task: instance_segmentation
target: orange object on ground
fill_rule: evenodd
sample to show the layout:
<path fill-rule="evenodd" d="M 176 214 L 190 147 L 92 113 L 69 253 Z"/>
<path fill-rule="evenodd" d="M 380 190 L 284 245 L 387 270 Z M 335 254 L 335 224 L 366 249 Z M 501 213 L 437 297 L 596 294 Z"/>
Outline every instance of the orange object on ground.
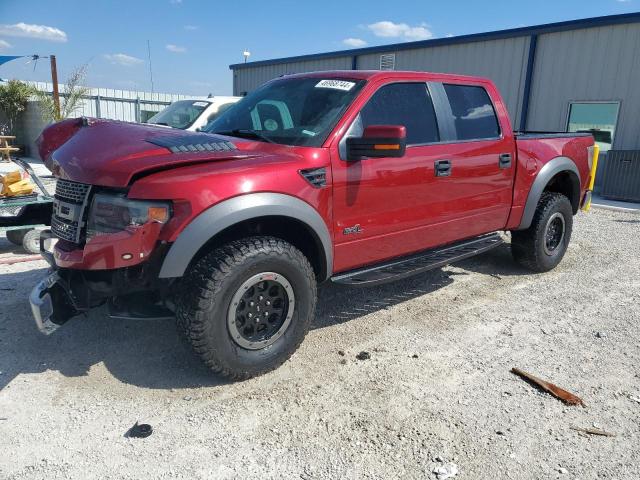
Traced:
<path fill-rule="evenodd" d="M 543 380 L 533 375 L 514 367 L 511 371 L 515 374 L 534 384 L 557 398 L 570 405 L 579 405 L 586 406 L 581 398 L 559 387 L 552 383 Z"/>

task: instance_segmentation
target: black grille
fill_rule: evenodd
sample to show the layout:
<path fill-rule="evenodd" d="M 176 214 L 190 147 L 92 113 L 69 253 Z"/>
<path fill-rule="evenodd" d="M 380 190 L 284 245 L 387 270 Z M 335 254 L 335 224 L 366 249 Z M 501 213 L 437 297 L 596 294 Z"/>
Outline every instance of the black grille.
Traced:
<path fill-rule="evenodd" d="M 90 189 L 90 185 L 64 180 L 57 180 L 55 196 L 62 200 L 80 204 L 84 203 Z"/>
<path fill-rule="evenodd" d="M 60 239 L 79 244 L 83 241 L 83 230 L 85 214 L 89 201 L 91 186 L 86 184 L 64 180 L 57 180 L 54 204 L 54 212 L 51 222 L 51 232 Z M 71 204 L 80 205 L 74 208 Z M 63 205 L 66 201 L 67 205 Z"/>
<path fill-rule="evenodd" d="M 313 169 L 300 170 L 300 173 L 311 185 L 317 188 L 325 187 L 326 183 L 326 172 L 325 168 L 317 168 Z"/>
<path fill-rule="evenodd" d="M 78 237 L 78 226 L 77 222 L 68 223 L 63 221 L 59 219 L 54 215 L 51 222 L 51 229 L 53 234 L 58 237 L 64 240 L 71 242 L 76 242 Z"/>

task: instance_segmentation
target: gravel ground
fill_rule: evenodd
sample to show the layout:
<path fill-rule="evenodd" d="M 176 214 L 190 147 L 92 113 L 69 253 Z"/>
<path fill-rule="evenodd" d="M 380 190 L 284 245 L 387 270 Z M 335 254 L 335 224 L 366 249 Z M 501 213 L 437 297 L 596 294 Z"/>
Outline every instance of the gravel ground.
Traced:
<path fill-rule="evenodd" d="M 507 246 L 453 266 L 379 288 L 351 289 L 329 285 L 321 287 L 317 318 L 301 349 L 277 372 L 232 385 L 208 373 L 178 339 L 172 323 L 136 323 L 108 320 L 101 311 L 73 321 L 47 339 L 36 331 L 25 299 L 31 287 L 45 273 L 43 261 L 0 267 L 0 479 L 218 478 L 329 478 L 437 478 L 433 471 L 451 461 L 458 467 L 457 479 L 636 479 L 640 478 L 640 212 L 594 211 L 576 218 L 573 241 L 563 262 L 554 272 L 534 276 L 514 265 Z M 509 373 L 514 365 L 548 379 L 584 398 L 587 408 L 567 406 Z M 145 439 L 128 439 L 122 435 L 137 420 L 154 425 L 154 435 Z M 594 426 L 616 433 L 615 437 L 585 436 L 569 428 Z M 16 255 L 3 237 L 0 241 L 0 259 Z M 369 351 L 370 360 L 355 359 L 360 351 Z"/>

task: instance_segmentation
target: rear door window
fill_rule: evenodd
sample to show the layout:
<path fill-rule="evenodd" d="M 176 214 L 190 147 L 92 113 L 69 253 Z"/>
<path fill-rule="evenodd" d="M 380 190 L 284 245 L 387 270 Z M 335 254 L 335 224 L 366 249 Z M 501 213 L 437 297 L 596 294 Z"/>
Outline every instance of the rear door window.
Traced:
<path fill-rule="evenodd" d="M 461 141 L 468 140 L 494 139 L 500 137 L 500 129 L 498 121 L 493 105 L 487 92 L 483 87 L 453 84 L 443 84 L 449 102 L 454 119 L 456 139 Z"/>
<path fill-rule="evenodd" d="M 439 142 L 439 135 L 435 111 L 425 83 L 396 83 L 381 87 L 372 97 L 361 111 L 360 116 L 363 128 L 373 125 L 402 125 L 406 127 L 407 133 L 407 144 L 412 145 Z"/>

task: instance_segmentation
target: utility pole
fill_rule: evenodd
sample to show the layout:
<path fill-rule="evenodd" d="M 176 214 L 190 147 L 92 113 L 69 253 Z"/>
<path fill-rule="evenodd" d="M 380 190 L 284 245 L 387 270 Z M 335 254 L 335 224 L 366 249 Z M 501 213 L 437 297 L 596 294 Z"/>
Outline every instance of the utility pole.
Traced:
<path fill-rule="evenodd" d="M 50 55 L 51 75 L 53 87 L 53 97 L 55 108 L 57 118 L 61 117 L 60 116 L 60 104 L 58 84 L 57 70 L 56 59 L 55 55 Z"/>

